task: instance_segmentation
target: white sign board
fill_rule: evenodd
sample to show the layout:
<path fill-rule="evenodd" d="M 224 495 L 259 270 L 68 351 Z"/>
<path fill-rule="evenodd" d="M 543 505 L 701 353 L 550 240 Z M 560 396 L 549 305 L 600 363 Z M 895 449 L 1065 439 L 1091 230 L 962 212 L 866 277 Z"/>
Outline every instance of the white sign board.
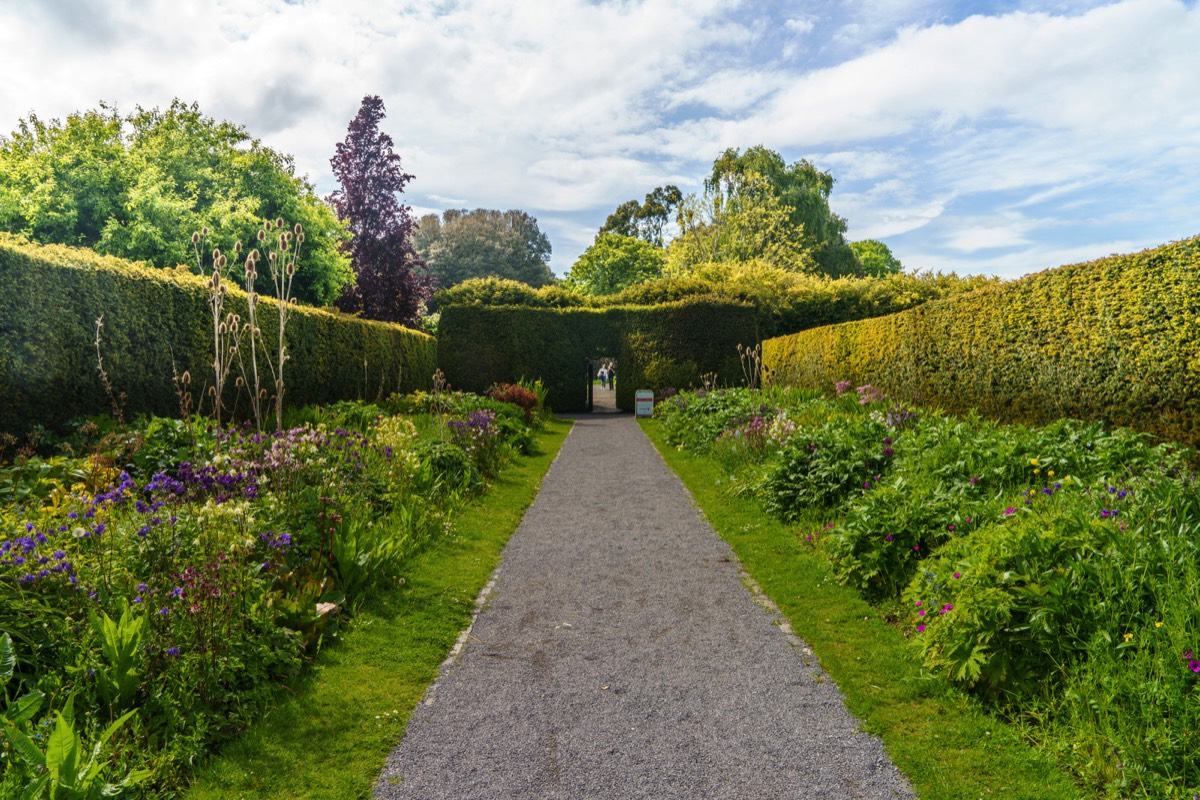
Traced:
<path fill-rule="evenodd" d="M 652 390 L 637 390 L 635 393 L 635 417 L 653 417 L 654 394 Z"/>

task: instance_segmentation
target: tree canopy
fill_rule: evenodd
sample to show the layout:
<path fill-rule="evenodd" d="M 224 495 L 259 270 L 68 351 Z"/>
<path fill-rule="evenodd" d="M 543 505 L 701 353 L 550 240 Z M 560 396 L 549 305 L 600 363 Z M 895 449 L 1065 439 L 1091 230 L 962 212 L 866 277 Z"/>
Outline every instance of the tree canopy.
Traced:
<path fill-rule="evenodd" d="M 872 277 L 881 277 L 903 271 L 903 265 L 893 254 L 888 246 L 881 241 L 868 239 L 849 243 L 849 247 L 853 250 L 860 263 L 862 274 Z"/>
<path fill-rule="evenodd" d="M 494 277 L 506 278 L 537 287 L 552 283 L 555 278 L 549 267 L 551 245 L 545 234 L 540 231 L 535 218 L 520 210 L 451 209 L 444 212 L 441 218 L 432 213 L 419 219 L 419 228 L 415 241 L 419 254 L 425 259 L 429 270 L 444 290 L 471 278 Z"/>
<path fill-rule="evenodd" d="M 356 279 L 337 300 L 340 308 L 369 318 L 415 326 L 424 304 L 431 294 L 431 282 L 424 270 L 425 265 L 413 244 L 415 225 L 410 208 L 400 202 L 398 197 L 413 176 L 402 171 L 400 156 L 393 151 L 393 139 L 378 128 L 385 115 L 384 102 L 377 96 L 370 95 L 363 98 L 359 112 L 349 125 L 345 141 L 338 143 L 330 165 L 341 187 L 329 196 L 329 203 L 349 228 L 352 238 L 343 246 L 350 258 Z"/>
<path fill-rule="evenodd" d="M 262 220 L 283 217 L 289 224 L 300 223 L 307 234 L 293 288 L 299 301 L 328 305 L 352 277 L 348 260 L 339 250 L 347 231 L 305 178 L 296 175 L 294 161 L 250 137 L 243 126 L 205 116 L 197 105 L 175 100 L 165 109 L 139 107 L 127 116 L 106 105 L 46 122 L 31 113 L 9 137 L 0 137 L 0 229 L 24 235 L 37 242 L 75 245 L 165 268 L 193 262 L 190 235 L 204 226 L 210 229 L 209 243 L 230 252 L 235 241 L 251 242 Z"/>
<path fill-rule="evenodd" d="M 662 248 L 642 239 L 614 233 L 600 233 L 594 242 L 579 258 L 572 267 L 565 280 L 566 286 L 590 295 L 603 295 L 616 293 L 629 286 L 661 276 L 665 262 L 665 257 Z"/>

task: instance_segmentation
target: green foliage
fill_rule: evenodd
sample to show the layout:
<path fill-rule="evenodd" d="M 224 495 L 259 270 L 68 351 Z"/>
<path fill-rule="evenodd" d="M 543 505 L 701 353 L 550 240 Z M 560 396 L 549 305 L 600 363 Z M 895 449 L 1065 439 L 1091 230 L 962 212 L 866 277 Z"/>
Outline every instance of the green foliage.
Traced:
<path fill-rule="evenodd" d="M 756 173 L 747 173 L 733 186 L 721 185 L 725 191 L 710 188 L 702 198 L 690 194 L 680 205 L 680 234 L 668 245 L 666 270 L 673 274 L 685 273 L 703 263 L 761 261 L 784 270 L 805 273 L 818 271 L 804 238 L 804 231 L 793 224 L 789 209 L 775 193 L 766 178 Z"/>
<path fill-rule="evenodd" d="M 30 114 L 7 139 L 0 136 L 0 230 L 26 235 L 34 241 L 89 247 L 108 254 L 165 268 L 192 262 L 187 243 L 192 232 L 206 226 L 213 231 L 213 244 L 230 251 L 235 240 L 249 241 L 261 219 L 283 217 L 303 225 L 310 239 L 295 295 L 308 303 L 329 304 L 352 277 L 347 259 L 338 251 L 346 230 L 305 179 L 296 175 L 293 160 L 252 139 L 243 127 L 204 116 L 196 105 L 174 100 L 167 109 L 141 109 L 124 117 L 106 106 L 46 122 Z"/>
<path fill-rule="evenodd" d="M 571 308 L 535 308 L 512 306 L 456 305 L 444 307 L 438 343 L 438 359 L 453 387 L 481 393 L 494 383 L 512 382 L 528 376 L 541 379 L 556 412 L 584 410 L 588 381 L 586 359 L 617 354 L 622 377 L 617 390 L 617 407 L 632 408 L 634 392 L 639 388 L 700 385 L 704 374 L 713 373 L 729 384 L 742 374 L 736 346 L 758 341 L 751 308 L 712 298 L 692 298 L 685 302 L 649 307 Z"/>
<path fill-rule="evenodd" d="M 72 696 L 61 712 L 55 713 L 53 725 L 44 753 L 31 738 L 9 726 L 8 731 L 14 751 L 29 778 L 20 795 L 24 800 L 34 800 L 45 797 L 54 800 L 97 800 L 101 798 L 121 796 L 126 790 L 145 781 L 152 774 L 146 769 L 132 769 L 117 783 L 105 781 L 107 763 L 100 758 L 105 745 L 137 711 L 130 711 L 115 720 L 97 737 L 89 754 L 75 728 Z"/>
<path fill-rule="evenodd" d="M 450 288 L 441 290 L 434 296 L 438 307 L 454 305 L 521 306 L 544 308 L 558 308 L 581 307 L 587 304 L 587 299 L 576 293 L 557 286 L 532 287 L 528 283 L 500 277 L 470 278 Z"/>
<path fill-rule="evenodd" d="M 631 285 L 661 276 L 666 257 L 661 248 L 640 239 L 611 233 L 601 233 L 573 265 L 565 280 L 567 287 L 577 290 L 586 295 L 611 295 Z"/>
<path fill-rule="evenodd" d="M 0 302 L 6 310 L 0 329 L 0 430 L 22 432 L 35 422 L 58 429 L 76 417 L 112 408 L 96 375 L 95 320 L 104 315 L 103 358 L 114 389 L 125 395 L 129 413 L 179 414 L 181 402 L 171 375 L 191 375 L 190 391 L 197 399 L 206 397 L 212 380 L 212 320 L 203 279 L 180 270 L 154 270 L 84 250 L 34 245 L 0 237 Z M 392 325 L 360 320 L 298 305 L 290 311 L 287 397 L 297 405 L 353 398 L 379 398 L 422 385 L 434 368 L 436 344 L 432 337 Z M 242 419 L 251 414 L 248 400 L 230 379 L 224 404 Z M 258 319 L 266 343 L 275 344 L 278 333 L 270 301 L 259 301 L 269 310 Z M 248 318 L 245 294 L 228 286 L 224 310 Z"/>
<path fill-rule="evenodd" d="M 986 416 L 1010 422 L 1042 423 L 1066 416 L 1126 426 L 1190 444 L 1200 442 L 1200 400 L 1193 377 L 1200 362 L 1196 333 L 1196 308 L 1200 301 L 1200 239 L 1194 238 L 1138 253 L 1050 270 L 1012 282 L 926 304 L 900 314 L 807 331 L 765 342 L 764 359 L 780 383 L 828 390 L 838 380 L 876 384 L 899 397 L 916 398 L 962 414 L 974 408 Z"/>
<path fill-rule="evenodd" d="M 415 244 L 429 271 L 443 288 L 448 289 L 472 278 L 497 277 L 522 282 L 535 288 L 554 282 L 554 277 L 548 265 L 552 249 L 548 239 L 538 228 L 536 219 L 520 210 L 501 211 L 481 209 L 470 210 L 446 210 L 441 220 L 434 214 L 420 218 Z"/>
<path fill-rule="evenodd" d="M 892 253 L 886 244 L 877 240 L 861 240 L 849 243 L 849 247 L 857 258 L 863 275 L 874 277 L 883 277 L 890 274 L 895 274 L 903 271 L 903 265 Z"/>
<path fill-rule="evenodd" d="M 96 674 L 101 697 L 114 711 L 122 711 L 129 708 L 137 692 L 142 677 L 139 671 L 144 655 L 144 645 L 148 630 L 146 613 L 134 613 L 127 599 L 122 598 L 120 619 L 115 622 L 103 609 L 98 614 L 93 610 L 88 614 L 92 629 L 99 639 L 105 662 Z"/>
<path fill-rule="evenodd" d="M 787 225 L 795 232 L 797 250 L 807 253 L 815 264 L 814 272 L 833 277 L 859 274 L 857 260 L 844 240 L 847 222 L 830 210 L 828 200 L 835 181 L 831 174 L 819 170 L 809 161 L 803 159 L 788 166 L 779 154 L 759 144 L 742 152 L 735 148 L 728 148 L 714 161 L 712 173 L 705 181 L 706 194 L 716 198 L 719 204 L 738 204 L 738 198 L 752 191 L 769 200 L 769 206 L 785 212 Z"/>
<path fill-rule="evenodd" d="M 710 453 L 729 492 L 758 499 L 765 510 L 804 526 L 792 534 L 827 564 L 827 574 L 855 589 L 912 640 L 927 675 L 968 692 L 1059 758 L 1096 797 L 1183 797 L 1200 790 L 1200 775 L 1190 737 L 1200 720 L 1200 641 L 1200 490 L 1194 474 L 1195 451 L 1150 443 L 1144 434 L 1064 419 L 1042 427 L 1002 426 L 972 414 L 960 419 L 926 408 L 907 408 L 868 384 L 851 393 L 843 381 L 839 397 L 819 398 L 774 388 L 742 395 L 687 392 L 662 400 L 655 409 L 670 440 L 689 452 Z"/>
<path fill-rule="evenodd" d="M 839 419 L 817 429 L 793 436 L 767 475 L 763 487 L 766 508 L 784 520 L 793 520 L 806 509 L 838 507 L 864 489 L 879 481 L 888 468 L 890 457 L 886 426 L 873 420 L 849 420 Z"/>

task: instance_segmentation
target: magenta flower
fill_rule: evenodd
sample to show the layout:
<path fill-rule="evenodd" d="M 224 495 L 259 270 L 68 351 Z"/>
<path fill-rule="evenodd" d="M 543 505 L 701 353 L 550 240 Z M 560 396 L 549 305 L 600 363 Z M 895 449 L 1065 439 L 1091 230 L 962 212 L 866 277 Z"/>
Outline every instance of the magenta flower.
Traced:
<path fill-rule="evenodd" d="M 1009 507 L 1003 512 L 1005 517 L 1014 514 L 1016 510 L 1015 507 Z"/>
<path fill-rule="evenodd" d="M 917 626 L 917 632 L 919 633 L 923 633 L 927 627 L 923 624 Z"/>
<path fill-rule="evenodd" d="M 961 573 L 957 572 L 955 572 L 952 576 L 956 579 L 960 579 L 961 577 Z"/>
<path fill-rule="evenodd" d="M 1195 673 L 1200 673 L 1200 661 L 1194 660 L 1190 660 L 1188 665 L 1191 671 Z"/>
<path fill-rule="evenodd" d="M 956 526 L 954 524 L 950 524 L 947 526 L 947 530 L 952 531 L 956 530 Z"/>

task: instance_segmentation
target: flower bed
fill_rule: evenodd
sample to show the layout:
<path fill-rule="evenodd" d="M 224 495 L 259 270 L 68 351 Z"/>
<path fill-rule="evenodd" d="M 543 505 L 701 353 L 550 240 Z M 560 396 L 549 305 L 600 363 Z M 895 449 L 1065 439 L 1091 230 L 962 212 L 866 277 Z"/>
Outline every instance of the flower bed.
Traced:
<path fill-rule="evenodd" d="M 1153 444 L 1140 434 L 1063 420 L 1041 427 L 1003 426 L 972 416 L 961 418 L 896 403 L 873 387 L 841 384 L 835 397 L 795 390 L 684 392 L 662 400 L 655 409 L 672 444 L 707 455 L 722 466 L 728 491 L 758 499 L 766 512 L 794 523 L 798 540 L 823 554 L 837 580 L 855 587 L 909 636 L 927 671 L 974 694 L 982 703 L 1015 723 L 1100 795 L 1124 797 L 1189 796 L 1200 788 L 1200 762 L 1195 758 L 1194 733 L 1200 724 L 1200 491 L 1195 482 L 1193 450 Z"/>

